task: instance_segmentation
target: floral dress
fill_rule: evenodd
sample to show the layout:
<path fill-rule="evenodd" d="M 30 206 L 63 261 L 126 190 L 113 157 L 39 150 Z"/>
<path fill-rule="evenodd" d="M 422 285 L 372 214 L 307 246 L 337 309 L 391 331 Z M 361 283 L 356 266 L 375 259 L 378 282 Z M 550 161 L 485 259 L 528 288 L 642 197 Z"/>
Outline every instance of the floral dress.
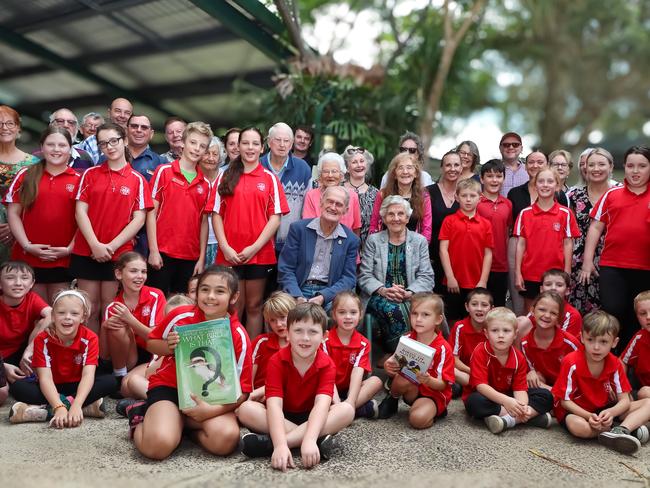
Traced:
<path fill-rule="evenodd" d="M 409 313 L 409 302 L 397 303 L 375 293 L 369 300 L 366 311 L 372 315 L 378 324 L 384 348 L 387 353 L 394 352 L 401 336 L 410 330 Z M 396 284 L 406 287 L 406 243 L 395 245 L 388 243 L 389 248 L 385 287 L 389 288 Z"/>
<path fill-rule="evenodd" d="M 569 197 L 570 206 L 574 211 L 577 222 L 581 232 L 580 237 L 574 239 L 571 279 L 572 279 L 572 288 L 570 297 L 570 301 L 575 308 L 583 315 L 595 309 L 600 309 L 599 287 L 599 283 L 598 279 L 592 279 L 589 284 L 583 285 L 579 283 L 578 278 L 583 263 L 584 257 L 585 243 L 591 220 L 589 215 L 593 206 L 589 199 L 587 187 L 583 187 L 573 190 Z M 604 243 L 604 232 L 598 243 L 594 257 L 594 264 L 597 271 L 599 270 L 599 263 Z"/>
<path fill-rule="evenodd" d="M 363 193 L 359 192 L 358 188 L 352 187 L 359 197 L 360 210 L 361 214 L 360 245 L 360 253 L 362 253 L 365 242 L 369 233 L 371 217 L 376 197 L 379 191 L 375 186 L 368 185 L 368 189 Z"/>

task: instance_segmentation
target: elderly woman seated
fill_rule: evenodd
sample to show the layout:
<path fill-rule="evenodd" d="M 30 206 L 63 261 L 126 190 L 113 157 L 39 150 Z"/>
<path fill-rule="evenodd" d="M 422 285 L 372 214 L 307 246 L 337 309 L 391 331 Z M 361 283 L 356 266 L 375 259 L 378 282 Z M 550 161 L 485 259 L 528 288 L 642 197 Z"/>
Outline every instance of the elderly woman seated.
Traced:
<path fill-rule="evenodd" d="M 427 239 L 421 235 L 406 228 L 413 210 L 408 201 L 399 195 L 391 195 L 384 199 L 380 208 L 385 230 L 369 235 L 363 253 L 358 281 L 364 302 L 367 302 L 366 313 L 371 314 L 378 323 L 385 352 L 390 353 L 394 352 L 400 337 L 410 329 L 409 318 L 409 300 L 412 294 L 418 292 L 432 291 L 434 286 L 434 274 L 430 263 Z"/>

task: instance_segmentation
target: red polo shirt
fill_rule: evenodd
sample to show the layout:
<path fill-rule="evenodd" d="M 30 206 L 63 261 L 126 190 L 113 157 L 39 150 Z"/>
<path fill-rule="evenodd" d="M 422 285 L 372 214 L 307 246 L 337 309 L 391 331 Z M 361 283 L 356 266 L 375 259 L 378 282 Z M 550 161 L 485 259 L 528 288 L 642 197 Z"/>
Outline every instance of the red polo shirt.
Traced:
<path fill-rule="evenodd" d="M 336 367 L 331 358 L 318 347 L 314 361 L 303 377 L 294 365 L 291 353 L 291 344 L 279 350 L 269 361 L 265 389 L 265 398 L 278 397 L 283 398 L 283 411 L 294 413 L 304 413 L 312 410 L 316 395 L 323 394 L 333 396 L 336 373 Z"/>
<path fill-rule="evenodd" d="M 529 369 L 537 371 L 544 377 L 546 384 L 553 386 L 558 376 L 562 360 L 567 355 L 582 348 L 580 341 L 570 334 L 556 326 L 554 337 L 550 345 L 545 349 L 537 345 L 534 335 L 535 327 L 535 320 L 532 316 L 533 329 L 521 340 L 521 350 L 525 357 L 528 364 Z"/>
<path fill-rule="evenodd" d="M 26 345 L 30 334 L 32 333 L 36 321 L 41 319 L 43 310 L 49 306 L 43 301 L 41 297 L 31 290 L 19 305 L 15 307 L 10 306 L 0 299 L 0 356 L 6 358 L 18 352 L 22 347 Z"/>
<path fill-rule="evenodd" d="M 179 160 L 175 160 L 171 163 L 162 165 L 157 168 L 152 178 L 152 198 L 160 203 L 156 217 L 156 228 L 158 247 L 160 252 L 174 258 L 196 261 L 200 254 L 200 230 L 202 217 L 208 200 L 210 189 L 209 181 L 204 177 L 199 167 L 196 168 L 197 174 L 190 184 L 181 172 Z"/>
<path fill-rule="evenodd" d="M 646 189 L 642 194 L 638 195 L 630 191 L 627 187 L 627 182 L 624 182 L 624 186 L 612 188 L 605 193 L 592 209 L 590 215 L 592 219 L 602 222 L 606 225 L 604 246 L 600 259 L 600 266 L 608 266 L 622 268 L 650 270 L 650 228 L 648 224 L 650 220 L 650 190 Z"/>
<path fill-rule="evenodd" d="M 230 325 L 235 355 L 237 359 L 237 369 L 242 393 L 248 393 L 252 391 L 252 365 L 250 340 L 246 331 L 235 315 L 230 315 Z M 179 306 L 165 316 L 163 321 L 157 324 L 149 336 L 149 340 L 160 339 L 167 339 L 168 335 L 174 328 L 206 321 L 205 314 L 195 305 Z M 156 372 L 149 378 L 149 389 L 159 386 L 165 386 L 173 388 L 177 387 L 175 359 L 173 355 L 163 356 L 162 363 Z"/>
<path fill-rule="evenodd" d="M 552 390 L 555 400 L 554 413 L 559 422 L 563 421 L 568 412 L 561 406 L 560 401 L 572 401 L 582 408 L 592 413 L 617 402 L 611 396 L 631 391 L 631 387 L 624 371 L 622 362 L 611 353 L 605 358 L 603 370 L 597 378 L 593 376 L 588 367 L 584 351 L 576 351 L 564 357 L 557 380 Z"/>
<path fill-rule="evenodd" d="M 165 315 L 164 311 L 166 304 L 166 300 L 163 292 L 156 288 L 145 286 L 140 290 L 138 305 L 134 309 L 130 310 L 134 317 L 141 323 L 152 329 L 163 320 Z M 124 304 L 123 291 L 120 291 L 113 301 L 106 307 L 104 315 L 104 321 L 114 314 L 113 307 L 115 303 L 119 303 Z M 146 350 L 146 341 L 134 333 L 135 340 L 138 347 Z"/>
<path fill-rule="evenodd" d="M 267 368 L 269 359 L 281 348 L 279 344 L 278 337 L 275 333 L 269 332 L 257 336 L 253 342 L 253 350 L 252 357 L 253 365 L 257 365 L 254 380 L 254 388 L 259 388 L 265 385 Z"/>
<path fill-rule="evenodd" d="M 492 226 L 489 221 L 480 216 L 477 211 L 473 217 L 467 216 L 459 210 L 444 219 L 439 235 L 439 241 L 445 240 L 449 241 L 448 251 L 454 275 L 459 284 L 460 288 L 471 289 L 476 286 L 481 277 L 485 249 L 494 247 L 492 232 Z M 442 281 L 446 285 L 446 276 Z"/>
<path fill-rule="evenodd" d="M 513 391 L 527 391 L 527 366 L 523 354 L 512 345 L 505 365 L 502 365 L 495 355 L 492 346 L 487 340 L 477 346 L 472 354 L 470 361 L 470 384 L 464 388 L 463 401 L 481 384 L 487 384 L 499 392 L 510 396 Z"/>
<path fill-rule="evenodd" d="M 489 221 L 492 227 L 492 233 L 494 242 L 491 271 L 496 272 L 508 272 L 509 268 L 507 256 L 507 244 L 509 236 L 509 230 L 512 226 L 512 202 L 499 194 L 497 201 L 493 201 L 483 195 L 481 195 L 477 210 L 479 215 Z"/>
<path fill-rule="evenodd" d="M 650 331 L 643 329 L 634 335 L 621 355 L 621 359 L 624 364 L 634 369 L 634 374 L 640 382 L 642 386 L 650 386 Z"/>
<path fill-rule="evenodd" d="M 251 173 L 242 173 L 233 195 L 225 196 L 220 196 L 218 191 L 213 191 L 206 208 L 207 212 L 216 212 L 222 217 L 224 230 L 229 246 L 238 252 L 253 244 L 262 232 L 272 215 L 283 215 L 288 213 L 289 209 L 282 185 L 273 173 L 259 164 Z M 274 248 L 274 239 L 272 238 L 245 264 L 275 264 L 277 261 Z M 223 253 L 219 252 L 216 259 L 216 264 L 233 265 L 225 260 Z M 225 173 L 221 173 L 216 180 L 215 188 L 218 188 Z"/>
<path fill-rule="evenodd" d="M 38 185 L 38 194 L 32 205 L 27 208 L 23 207 L 21 218 L 27 238 L 32 244 L 47 244 L 53 247 L 67 247 L 74 237 L 77 227 L 75 216 L 75 197 L 81 177 L 72 168 L 66 168 L 63 172 L 55 176 L 44 170 Z M 13 247 L 11 259 L 22 261 L 33 267 L 43 268 L 68 267 L 70 258 L 66 256 L 53 261 L 43 261 L 25 251 L 17 242 Z M 15 176 L 3 200 L 4 204 L 20 203 L 20 193 L 26 173 L 32 166 L 21 169 Z"/>
<path fill-rule="evenodd" d="M 486 337 L 483 330 L 476 331 L 471 323 L 471 319 L 469 316 L 458 322 L 452 328 L 449 337 L 453 355 L 459 358 L 465 365 L 469 366 L 472 353 L 477 345 L 485 341 Z"/>
<path fill-rule="evenodd" d="M 50 368 L 54 384 L 59 384 L 77 382 L 81 381 L 82 371 L 86 365 L 98 365 L 99 348 L 97 335 L 92 331 L 81 324 L 71 346 L 65 345 L 47 329 L 39 333 L 34 340 L 34 352 L 32 362 L 33 368 Z"/>
<path fill-rule="evenodd" d="M 563 247 L 564 239 L 579 237 L 580 233 L 574 214 L 569 208 L 554 202 L 551 208 L 546 211 L 541 209 L 537 203 L 523 209 L 516 220 L 513 234 L 518 237 L 523 237 L 527 240 L 521 267 L 523 279 L 527 281 L 540 282 L 543 273 L 548 270 L 554 268 L 564 269 L 564 258 Z"/>
<path fill-rule="evenodd" d="M 104 161 L 101 165 L 92 167 L 85 171 L 81 178 L 76 199 L 88 203 L 88 216 L 97 240 L 105 245 L 111 242 L 128 224 L 132 220 L 133 212 L 137 210 L 148 210 L 153 207 L 148 184 L 142 175 L 135 171 L 128 164 L 118 172 L 109 168 L 108 163 Z M 91 256 L 91 249 L 80 231 L 76 237 L 73 253 L 82 256 Z M 133 250 L 133 242 L 129 241 L 113 253 L 113 262 L 124 252 Z"/>
<path fill-rule="evenodd" d="M 575 338 L 579 338 L 582 331 L 583 320 L 581 315 L 578 310 L 565 300 L 564 303 L 565 317 L 561 325 L 561 329 L 566 332 L 575 337 Z"/>
<path fill-rule="evenodd" d="M 372 369 L 369 358 L 371 344 L 362 334 L 355 330 L 350 340 L 349 344 L 343 344 L 338 336 L 338 329 L 334 326 L 328 333 L 327 339 L 323 343 L 322 348 L 332 359 L 336 367 L 336 378 L 335 383 L 339 391 L 345 391 L 349 389 L 350 379 L 352 372 L 355 367 L 360 367 L 366 372 L 371 373 Z"/>

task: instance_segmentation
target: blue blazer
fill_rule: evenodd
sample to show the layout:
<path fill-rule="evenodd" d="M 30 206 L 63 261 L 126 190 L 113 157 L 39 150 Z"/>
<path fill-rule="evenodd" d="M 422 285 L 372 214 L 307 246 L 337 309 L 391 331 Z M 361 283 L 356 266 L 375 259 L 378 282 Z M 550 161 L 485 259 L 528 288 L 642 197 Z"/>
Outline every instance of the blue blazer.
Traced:
<path fill-rule="evenodd" d="M 313 263 L 317 235 L 315 230 L 306 227 L 314 219 L 302 219 L 291 224 L 285 243 L 278 260 L 278 281 L 283 291 L 295 297 L 303 297 L 301 289 L 308 277 Z M 341 291 L 354 289 L 356 285 L 356 261 L 360 240 L 348 227 L 342 225 L 347 237 L 343 238 L 338 238 L 333 242 L 329 275 L 328 286 L 320 292 L 324 299 L 324 305 L 332 301 L 336 294 Z"/>

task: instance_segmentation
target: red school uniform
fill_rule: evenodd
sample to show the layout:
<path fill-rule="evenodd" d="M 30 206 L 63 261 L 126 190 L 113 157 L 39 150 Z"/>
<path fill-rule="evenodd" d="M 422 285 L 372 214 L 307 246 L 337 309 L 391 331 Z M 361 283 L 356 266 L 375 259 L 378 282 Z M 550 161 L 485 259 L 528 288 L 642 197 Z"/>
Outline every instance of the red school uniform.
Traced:
<path fill-rule="evenodd" d="M 600 266 L 608 266 L 620 268 L 650 270 L 650 228 L 648 224 L 650 220 L 650 189 L 646 189 L 642 194 L 638 195 L 630 191 L 626 181 L 623 186 L 612 188 L 605 193 L 591 210 L 590 217 L 595 220 L 602 222 L 606 225 L 604 246 L 600 258 Z"/>
<path fill-rule="evenodd" d="M 512 201 L 500 195 L 495 202 L 481 194 L 477 209 L 478 214 L 489 221 L 491 225 L 494 244 L 492 258 L 491 272 L 507 272 L 509 268 L 507 256 L 507 246 L 509 235 L 509 230 L 512 226 Z"/>
<path fill-rule="evenodd" d="M 230 315 L 230 325 L 234 349 L 237 360 L 237 369 L 242 393 L 248 393 L 252 391 L 252 363 L 250 339 L 236 315 Z M 165 316 L 164 320 L 153 329 L 149 336 L 149 340 L 158 339 L 167 339 L 168 334 L 175 328 L 206 321 L 206 317 L 196 305 L 179 306 Z M 149 378 L 149 390 L 162 385 L 177 389 L 177 382 L 175 360 L 174 355 L 164 356 L 159 369 Z"/>
<path fill-rule="evenodd" d="M 148 210 L 153 207 L 147 181 L 128 164 L 118 172 L 109 168 L 108 163 L 104 162 L 100 165 L 89 168 L 82 176 L 76 198 L 88 204 L 88 216 L 94 232 L 99 242 L 106 244 L 112 241 L 128 224 L 132 219 L 133 212 L 137 210 Z M 91 256 L 91 248 L 80 231 L 76 236 L 73 253 L 82 256 Z M 130 240 L 114 252 L 112 260 L 116 260 L 119 256 L 125 252 L 133 250 L 133 244 Z"/>
<path fill-rule="evenodd" d="M 555 335 L 550 345 L 545 349 L 538 346 L 534 336 L 535 326 L 536 326 L 534 317 L 530 317 L 534 328 L 521 340 L 521 350 L 524 355 L 530 370 L 534 370 L 540 373 L 544 377 L 546 384 L 553 385 L 557 379 L 560 369 L 561 363 L 565 356 L 573 352 L 582 348 L 580 341 L 570 334 L 558 327 L 555 328 Z"/>
<path fill-rule="evenodd" d="M 279 350 L 269 361 L 265 387 L 265 398 L 278 397 L 283 399 L 283 411 L 293 413 L 305 413 L 312 410 L 316 395 L 323 394 L 333 396 L 336 373 L 336 367 L 331 358 L 318 347 L 313 363 L 302 377 L 294 365 L 291 352 L 291 344 Z"/>
<path fill-rule="evenodd" d="M 43 310 L 49 307 L 36 292 L 30 291 L 19 305 L 15 307 L 10 306 L 0 299 L 0 356 L 6 358 L 18 352 L 22 346 L 26 345 L 30 334 L 32 333 L 36 321 L 41 319 Z"/>
<path fill-rule="evenodd" d="M 22 209 L 21 219 L 29 242 L 37 244 L 47 244 L 53 247 L 67 247 L 74 237 L 77 227 L 75 216 L 75 196 L 81 176 L 70 168 L 66 168 L 63 172 L 55 176 L 44 170 L 38 185 L 38 194 L 36 199 L 30 207 Z M 11 256 L 13 260 L 23 261 L 33 267 L 42 268 L 68 267 L 70 259 L 68 255 L 53 261 L 43 261 L 25 251 L 19 244 L 15 243 L 13 247 Z M 26 173 L 30 167 L 25 167 L 16 174 L 3 200 L 4 204 L 20 203 L 20 193 Z"/>
<path fill-rule="evenodd" d="M 574 214 L 570 209 L 555 202 L 547 212 L 541 209 L 536 202 L 521 211 L 515 223 L 513 235 L 526 238 L 526 246 L 521 267 L 523 279 L 527 281 L 540 282 L 543 273 L 548 270 L 554 268 L 564 269 L 564 262 L 563 243 L 565 238 L 573 238 L 581 236 Z"/>
<path fill-rule="evenodd" d="M 459 210 L 444 219 L 439 235 L 439 241 L 445 240 L 449 241 L 448 253 L 453 271 L 460 288 L 471 289 L 476 286 L 481 277 L 485 249 L 494 247 L 491 223 L 477 213 L 472 217 L 467 216 Z M 446 285 L 446 276 L 442 282 Z"/>
<path fill-rule="evenodd" d="M 238 252 L 251 245 L 256 241 L 272 215 L 283 215 L 288 213 L 289 209 L 282 185 L 273 173 L 259 164 L 251 173 L 242 173 L 233 195 L 225 196 L 220 196 L 218 191 L 213 191 L 205 212 L 216 212 L 222 217 L 224 230 L 229 246 Z M 274 247 L 274 239 L 269 239 L 262 249 L 246 263 L 264 265 L 277 263 Z M 218 252 L 215 264 L 232 265 L 225 260 L 222 252 Z M 218 188 L 225 173 L 220 173 L 214 187 Z"/>
<path fill-rule="evenodd" d="M 255 373 L 254 382 L 254 388 L 256 389 L 265 385 L 266 373 L 269 359 L 278 351 L 281 349 L 279 344 L 278 337 L 274 332 L 259 334 L 253 342 L 253 350 L 252 357 L 253 365 L 257 365 L 257 369 Z"/>
<path fill-rule="evenodd" d="M 355 367 L 361 367 L 366 373 L 372 373 L 369 357 L 371 345 L 367 339 L 357 331 L 353 331 L 349 344 L 343 344 L 338 336 L 338 330 L 335 326 L 328 333 L 327 339 L 323 342 L 322 347 L 324 351 L 331 357 L 336 367 L 336 378 L 335 383 L 339 391 L 346 391 L 349 389 L 350 379 L 352 372 Z"/>
<path fill-rule="evenodd" d="M 80 382 L 82 375 L 82 370 L 86 365 L 98 365 L 99 349 L 99 342 L 96 334 L 81 324 L 71 345 L 66 346 L 48 329 L 39 333 L 34 340 L 34 352 L 32 362 L 33 368 L 50 368 L 54 384 Z"/>
<path fill-rule="evenodd" d="M 647 329 L 642 329 L 634 335 L 623 352 L 620 357 L 622 362 L 629 367 L 634 368 L 634 374 L 640 382 L 642 386 L 650 386 L 650 333 Z"/>
<path fill-rule="evenodd" d="M 156 288 L 143 286 L 140 292 L 138 304 L 131 312 L 138 321 L 152 329 L 161 322 L 165 315 L 164 311 L 166 304 L 166 300 L 163 292 Z M 104 321 L 114 314 L 113 307 L 116 303 L 124 304 L 123 291 L 120 291 L 113 301 L 106 307 L 104 315 Z M 136 345 L 142 349 L 146 349 L 146 340 L 135 334 Z"/>
<path fill-rule="evenodd" d="M 464 388 L 463 401 L 481 384 L 486 384 L 503 394 L 511 395 L 513 391 L 528 391 L 526 378 L 527 370 L 526 362 L 522 352 L 511 346 L 505 366 L 501 364 L 494 353 L 493 349 L 489 342 L 485 341 L 477 346 L 472 354 L 470 361 L 470 384 Z"/>
<path fill-rule="evenodd" d="M 476 331 L 471 322 L 471 318 L 469 316 L 464 319 L 456 322 L 451 331 L 449 337 L 453 355 L 459 358 L 465 365 L 469 366 L 471 356 L 477 345 L 485 341 L 486 337 L 483 330 Z"/>
<path fill-rule="evenodd" d="M 203 214 L 209 197 L 210 185 L 197 165 L 197 176 L 189 184 L 181 171 L 179 161 L 175 159 L 172 163 L 159 166 L 153 175 L 152 198 L 160 203 L 156 219 L 156 230 L 159 251 L 173 258 L 197 261 L 200 254 L 200 231 Z"/>
<path fill-rule="evenodd" d="M 559 422 L 563 421 L 568 412 L 561 406 L 560 401 L 572 401 L 584 409 L 592 413 L 604 408 L 611 404 L 616 403 L 612 398 L 612 394 L 618 395 L 632 390 L 624 371 L 622 362 L 611 353 L 605 358 L 602 372 L 598 377 L 594 377 L 589 370 L 584 351 L 575 351 L 565 357 L 562 362 L 560 372 L 552 391 L 555 400 L 554 413 Z"/>
<path fill-rule="evenodd" d="M 582 331 L 583 321 L 582 317 L 578 310 L 565 300 L 564 303 L 565 316 L 563 321 L 561 325 L 561 329 L 566 332 L 570 334 L 576 338 L 579 338 Z"/>

